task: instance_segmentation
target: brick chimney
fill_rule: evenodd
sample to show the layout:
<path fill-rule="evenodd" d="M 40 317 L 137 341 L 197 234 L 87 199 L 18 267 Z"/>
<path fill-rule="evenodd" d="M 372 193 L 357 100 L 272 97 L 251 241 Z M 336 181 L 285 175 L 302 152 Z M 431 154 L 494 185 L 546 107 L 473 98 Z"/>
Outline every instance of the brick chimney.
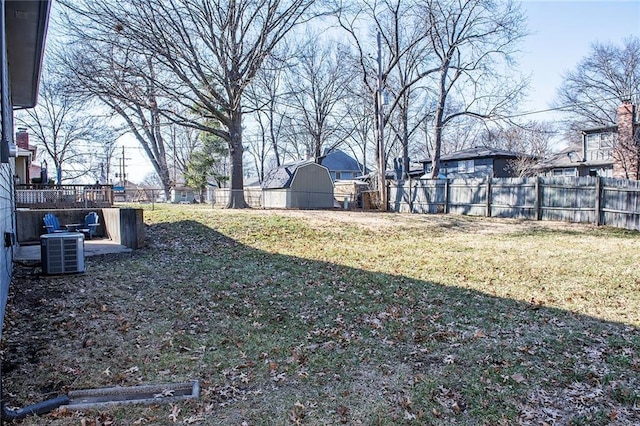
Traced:
<path fill-rule="evenodd" d="M 613 177 L 623 179 L 640 180 L 640 147 L 638 144 L 637 135 L 634 134 L 635 126 L 634 120 L 635 116 L 635 106 L 629 101 L 624 101 L 617 109 L 617 117 L 618 139 L 614 153 Z"/>
<path fill-rule="evenodd" d="M 18 128 L 18 129 L 16 133 L 16 143 L 19 148 L 27 150 L 29 149 L 29 135 L 26 128 Z"/>

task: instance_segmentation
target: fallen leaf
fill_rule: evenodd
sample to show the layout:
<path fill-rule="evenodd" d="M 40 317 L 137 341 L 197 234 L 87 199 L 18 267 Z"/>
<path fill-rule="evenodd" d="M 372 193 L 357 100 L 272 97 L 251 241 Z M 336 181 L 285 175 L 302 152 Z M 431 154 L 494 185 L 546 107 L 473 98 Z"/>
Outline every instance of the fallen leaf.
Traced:
<path fill-rule="evenodd" d="M 170 397 L 174 396 L 174 390 L 166 389 L 159 393 L 154 395 L 154 398 L 159 398 Z"/>
<path fill-rule="evenodd" d="M 482 330 L 478 329 L 474 334 L 474 336 L 473 337 L 477 339 L 480 338 L 485 338 L 486 336 L 486 335 Z"/>
<path fill-rule="evenodd" d="M 171 408 L 172 410 L 168 417 L 169 417 L 170 421 L 171 419 L 175 424 L 178 420 L 178 416 L 181 411 L 181 409 L 176 405 L 171 405 Z"/>
<path fill-rule="evenodd" d="M 526 381 L 525 377 L 521 374 L 520 373 L 516 373 L 511 376 L 511 379 L 518 383 L 522 383 Z"/>

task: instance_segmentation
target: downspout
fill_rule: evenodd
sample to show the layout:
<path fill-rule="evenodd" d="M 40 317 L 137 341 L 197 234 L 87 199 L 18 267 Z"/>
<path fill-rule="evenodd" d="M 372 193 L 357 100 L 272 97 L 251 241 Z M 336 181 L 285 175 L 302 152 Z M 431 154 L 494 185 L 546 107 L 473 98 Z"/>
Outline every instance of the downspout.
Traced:
<path fill-rule="evenodd" d="M 3 403 L 2 408 L 2 420 L 15 420 L 22 419 L 29 415 L 42 415 L 58 408 L 63 405 L 68 405 L 70 401 L 69 397 L 65 395 L 51 399 L 22 408 L 18 409 L 9 409 Z"/>

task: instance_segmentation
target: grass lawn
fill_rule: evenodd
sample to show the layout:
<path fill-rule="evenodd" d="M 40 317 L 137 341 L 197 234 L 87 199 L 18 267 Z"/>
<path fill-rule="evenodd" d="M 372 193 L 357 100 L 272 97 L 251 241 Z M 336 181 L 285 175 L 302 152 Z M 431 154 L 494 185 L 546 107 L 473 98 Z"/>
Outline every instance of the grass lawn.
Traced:
<path fill-rule="evenodd" d="M 165 424 L 286 425 L 290 424 L 439 425 L 625 425 L 640 424 L 640 233 L 566 224 L 433 215 L 407 215 L 349 212 L 221 210 L 198 206 L 161 206 L 145 211 L 147 247 L 131 253 L 88 258 L 86 273 L 74 276 L 40 277 L 39 268 L 17 267 L 3 331 L 4 400 L 11 406 L 25 406 L 77 389 L 200 380 L 201 398 L 192 402 L 110 408 L 79 413 L 63 410 L 19 422 L 25 425 L 100 425 Z"/>

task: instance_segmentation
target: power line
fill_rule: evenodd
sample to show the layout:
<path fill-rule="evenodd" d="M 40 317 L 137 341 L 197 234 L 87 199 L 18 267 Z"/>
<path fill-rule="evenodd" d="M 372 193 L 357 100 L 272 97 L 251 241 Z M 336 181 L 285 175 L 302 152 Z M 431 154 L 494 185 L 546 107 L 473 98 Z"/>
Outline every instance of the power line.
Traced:
<path fill-rule="evenodd" d="M 586 105 L 591 105 L 596 104 L 602 102 L 606 102 L 614 100 L 620 100 L 619 95 L 614 97 L 582 102 L 580 102 L 570 104 L 542 110 L 538 110 L 530 111 L 503 117 L 496 118 L 491 120 L 499 120 L 517 118 L 529 115 L 533 115 L 542 113 L 567 110 L 574 107 Z M 632 94 L 632 96 L 638 96 L 638 94 Z"/>

